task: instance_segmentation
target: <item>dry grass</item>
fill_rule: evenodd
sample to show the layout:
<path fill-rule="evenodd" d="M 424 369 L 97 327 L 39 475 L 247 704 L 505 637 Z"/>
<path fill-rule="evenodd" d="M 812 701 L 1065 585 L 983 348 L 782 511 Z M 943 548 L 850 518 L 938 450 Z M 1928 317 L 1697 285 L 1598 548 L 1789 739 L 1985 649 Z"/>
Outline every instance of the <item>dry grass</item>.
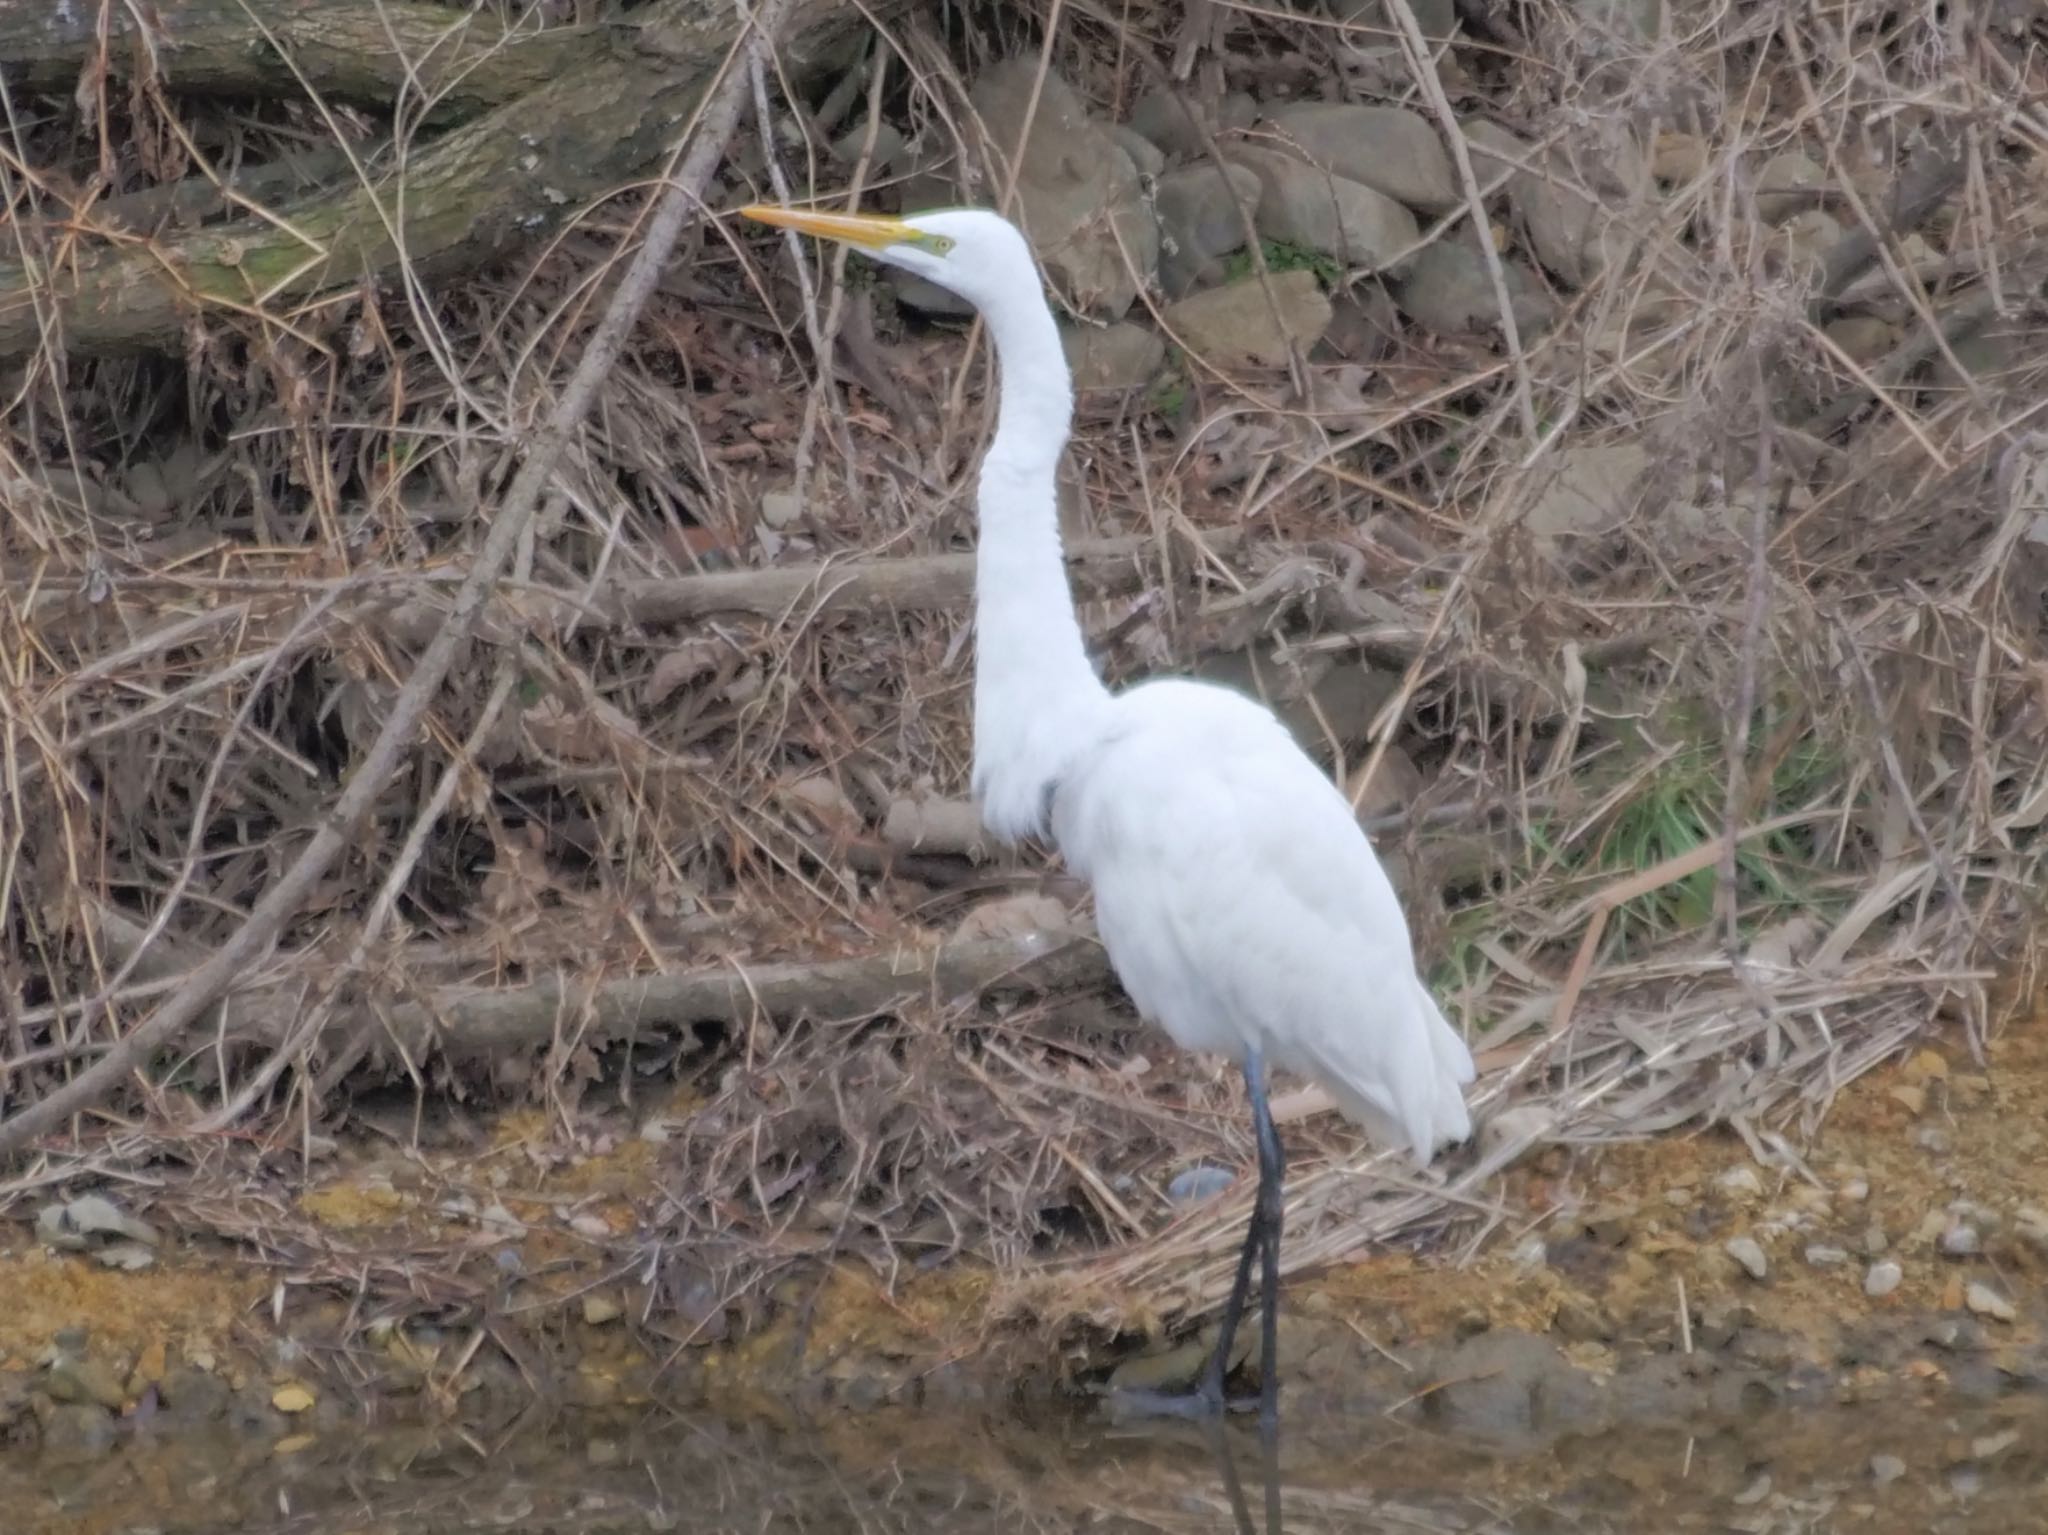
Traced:
<path fill-rule="evenodd" d="M 1725 1122 L 1768 1157 L 1794 1158 L 1839 1086 L 1939 1019 L 1983 1036 L 1988 992 L 2032 916 L 2044 795 L 2044 499 L 2041 184 L 2038 37 L 2020 23 L 1839 7 L 1728 7 L 1654 45 L 1595 34 L 1560 5 L 1524 5 L 1507 32 L 1455 50 L 1446 101 L 1499 115 L 1572 156 L 1585 124 L 1623 122 L 1685 166 L 1614 195 L 1624 250 L 1541 331 L 1506 344 L 1406 330 L 1367 375 L 1312 354 L 1267 377 L 1226 376 L 1200 359 L 1150 400 L 1089 401 L 1074 456 L 1086 488 L 1076 534 L 1125 538 L 1085 616 L 1112 679 L 1253 651 L 1269 685 L 1313 716 L 1346 677 L 1380 688 L 1376 722 L 1324 718 L 1338 771 L 1412 763 L 1423 786 L 1375 822 L 1448 1005 L 1483 1051 L 1489 1138 L 1469 1159 L 1419 1179 L 1316 1116 L 1296 1127 L 1289 1270 L 1400 1239 L 1470 1245 L 1518 1219 L 1491 1199 L 1489 1173 L 1537 1135 L 1592 1142 Z M 1004 1270 L 999 1309 L 1128 1326 L 1214 1302 L 1247 1196 L 1177 1213 L 1160 1191 L 1181 1165 L 1249 1156 L 1236 1084 L 1138 1032 L 1106 989 L 981 1007 L 925 980 L 917 960 L 983 896 L 1038 887 L 1039 860 L 908 856 L 880 831 L 892 802 L 966 784 L 969 653 L 957 581 L 929 599 L 865 576 L 867 600 L 831 600 L 832 566 L 770 610 L 712 587 L 853 556 L 898 561 L 964 545 L 974 456 L 991 422 L 987 348 L 898 320 L 855 269 L 796 272 L 781 246 L 707 224 L 692 262 L 672 270 L 567 448 L 519 554 L 362 829 L 230 999 L 25 1162 L 15 1194 L 120 1171 L 257 1253 L 307 1260 L 285 1203 L 229 1200 L 263 1148 L 306 1150 L 393 1082 L 421 1099 L 528 1097 L 573 1141 L 680 1078 L 696 1107 L 671 1128 L 640 1239 L 686 1284 L 751 1298 L 788 1265 L 850 1251 L 885 1269 L 972 1254 Z M 24 358 L 0 439 L 0 1108 L 16 1113 L 123 1046 L 301 855 L 380 729 L 601 312 L 643 205 L 628 191 L 521 263 L 269 315 L 211 314 L 176 359 Z M 1110 112 L 1184 60 L 1198 82 L 1273 94 L 1353 74 L 1429 111 L 1406 78 L 1318 19 L 1220 7 L 1185 35 L 1179 6 L 1137 11 L 1123 34 L 1090 5 L 1040 15 L 911 11 L 878 51 L 904 63 L 836 95 L 822 130 L 872 147 L 885 123 L 977 161 L 963 81 L 985 60 L 1031 48 Z M 147 91 L 75 111 L 13 99 L 6 191 L 20 219 L 64 220 L 97 167 L 125 194 L 182 178 L 221 135 L 214 109 Z M 722 1009 L 594 1025 L 593 997 L 636 976 L 904 953 L 899 1002 Z M 1577 452 L 1641 442 L 1656 466 L 1621 528 L 1558 542 L 1524 520 Z M 1810 262 L 1789 256 L 1754 210 L 1759 170 L 1794 148 L 1828 168 L 1842 234 Z M 439 1306 L 483 1306 L 481 1282 L 422 1287 L 414 1257 L 324 1246 L 316 1272 Z M 543 1026 L 474 1047 L 458 1004 L 481 990 L 544 995 Z M 254 158 L 343 124 L 300 103 L 255 107 L 231 131 Z M 746 127 L 725 191 L 773 190 L 763 136 Z M 1885 348 L 1859 358 L 1824 324 L 1845 313 L 1884 320 Z M 1898 186 L 1930 190 L 1917 246 L 1889 227 Z M 857 153 L 817 189 L 895 195 Z M 801 192 L 808 171 L 778 145 L 774 171 Z M 770 493 L 795 496 L 795 521 L 763 520 Z"/>

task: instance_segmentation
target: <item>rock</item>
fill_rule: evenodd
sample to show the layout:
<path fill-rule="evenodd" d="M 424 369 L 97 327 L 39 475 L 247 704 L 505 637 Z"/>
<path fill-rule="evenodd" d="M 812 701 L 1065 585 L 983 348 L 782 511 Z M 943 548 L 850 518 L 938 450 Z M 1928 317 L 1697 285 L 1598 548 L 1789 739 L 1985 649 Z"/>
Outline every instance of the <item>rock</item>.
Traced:
<path fill-rule="evenodd" d="M 1738 1165 L 1725 1170 L 1715 1178 L 1715 1187 L 1730 1196 L 1756 1198 L 1761 1197 L 1764 1191 L 1761 1180 L 1755 1169 L 1747 1165 Z"/>
<path fill-rule="evenodd" d="M 1889 1295 L 1898 1289 L 1903 1279 L 1902 1267 L 1895 1261 L 1883 1260 L 1871 1265 L 1866 1274 L 1864 1288 L 1865 1295 L 1872 1298 L 1881 1298 Z"/>
<path fill-rule="evenodd" d="M 1946 1256 L 1955 1257 L 1968 1257 L 1982 1252 L 1982 1239 L 1976 1228 L 1968 1223 L 1959 1221 L 1948 1224 L 1942 1229 L 1937 1244 L 1940 1252 Z"/>
<path fill-rule="evenodd" d="M 1825 335 L 1851 358 L 1861 364 L 1869 364 L 1889 353 L 1904 336 L 1899 327 L 1877 316 L 1865 315 L 1846 315 L 1831 321 L 1825 328 Z"/>
<path fill-rule="evenodd" d="M 1659 180 L 1669 182 L 1689 182 L 1704 174 L 1708 163 L 1708 147 L 1702 139 L 1689 133 L 1663 132 L 1657 136 L 1651 159 L 1652 174 Z"/>
<path fill-rule="evenodd" d="M 64 1203 L 45 1206 L 37 1212 L 36 1229 L 39 1239 L 51 1247 L 69 1250 L 84 1250 L 101 1238 L 120 1237 L 153 1247 L 160 1244 L 161 1236 L 152 1225 L 128 1214 L 108 1198 L 98 1195 L 87 1195 Z"/>
<path fill-rule="evenodd" d="M 212 1421 L 224 1416 L 230 1394 L 228 1385 L 212 1372 L 187 1364 L 168 1371 L 160 1391 L 166 1413 L 187 1424 L 198 1424 Z"/>
<path fill-rule="evenodd" d="M 1216 1341 L 1217 1329 L 1213 1324 L 1202 1329 L 1195 1335 L 1162 1350 L 1125 1359 L 1112 1371 L 1109 1381 L 1114 1411 L 1114 1392 L 1172 1390 L 1194 1383 Z M 1256 1328 L 1240 1328 L 1233 1350 L 1232 1366 L 1249 1357 L 1258 1334 Z"/>
<path fill-rule="evenodd" d="M 1128 125 L 1112 124 L 1109 130 L 1118 144 L 1123 147 L 1141 176 L 1156 178 L 1165 170 L 1166 156 L 1157 145 Z"/>
<path fill-rule="evenodd" d="M 1551 544 L 1564 537 L 1608 532 L 1627 520 L 1636 508 L 1635 488 L 1652 464 L 1652 453 L 1638 441 L 1625 440 L 1602 444 L 1584 444 L 1559 453 L 1555 474 L 1545 483 L 1525 518 L 1525 526 L 1539 541 Z M 1733 1169 L 1728 1176 L 1749 1169 Z M 1763 1192 L 1759 1181 L 1755 1193 Z"/>
<path fill-rule="evenodd" d="M 1907 1470 L 1905 1462 L 1897 1456 L 1886 1454 L 1878 1454 L 1871 1457 L 1869 1465 L 1872 1480 L 1879 1485 L 1886 1485 L 1903 1477 Z"/>
<path fill-rule="evenodd" d="M 1819 277 L 1826 255 L 1841 239 L 1841 228 L 1832 215 L 1822 209 L 1810 208 L 1791 216 L 1773 234 L 1768 251 L 1785 272 L 1811 282 Z"/>
<path fill-rule="evenodd" d="M 1083 929 L 1065 902 L 1048 892 L 1027 890 L 983 901 L 968 911 L 953 930 L 956 938 L 974 941 L 1002 938 L 1020 939 L 1036 934 L 1057 936 L 1075 933 Z"/>
<path fill-rule="evenodd" d="M 1823 168 L 1803 152 L 1787 151 L 1774 156 L 1757 172 L 1755 199 L 1759 216 L 1771 223 L 1779 223 L 1802 211 L 1815 208 L 1814 192 L 1827 184 L 1827 174 Z"/>
<path fill-rule="evenodd" d="M 1412 209 L 1432 215 L 1446 213 L 1462 205 L 1462 195 L 1451 159 L 1429 119 L 1406 108 L 1313 102 L 1280 107 L 1271 112 L 1269 122 L 1284 147 L 1323 170 L 1374 189 Z"/>
<path fill-rule="evenodd" d="M 117 1421 L 102 1407 L 90 1404 L 52 1404 L 39 1415 L 41 1440 L 46 1449 L 79 1452 L 100 1453 L 111 1447 L 117 1436 Z"/>
<path fill-rule="evenodd" d="M 940 285 L 909 272 L 893 270 L 889 273 L 888 281 L 899 302 L 922 313 L 946 317 L 966 318 L 976 313 L 972 303 Z"/>
<path fill-rule="evenodd" d="M 1017 183 L 1020 220 L 1048 273 L 1079 310 L 1112 319 L 1121 317 L 1156 268 L 1159 233 L 1144 199 L 1138 169 L 1115 136 L 1089 118 L 1081 100 L 1058 75 L 1047 74 L 1040 85 L 1037 58 L 1022 57 L 1000 62 L 983 71 L 968 94 L 990 143 L 992 162 L 1005 164 L 1016 151 L 1028 112 L 1032 126 L 1019 158 Z"/>
<path fill-rule="evenodd" d="M 1126 320 L 1104 327 L 1073 325 L 1062 328 L 1063 346 L 1076 391 L 1120 391 L 1145 387 L 1154 379 L 1165 359 L 1166 345 L 1162 337 L 1151 330 Z"/>
<path fill-rule="evenodd" d="M 1278 367 L 1286 364 L 1289 342 L 1306 348 L 1318 340 L 1331 321 L 1332 309 L 1314 274 L 1303 269 L 1273 273 L 1265 285 L 1255 278 L 1182 298 L 1165 311 L 1166 326 L 1185 346 L 1211 364 L 1226 369 L 1236 365 Z M 1272 302 L 1269 306 L 1266 289 L 1269 285 Z M 1278 327 L 1272 310 L 1279 310 Z"/>
<path fill-rule="evenodd" d="M 762 521 L 770 528 L 780 530 L 794 526 L 802 517 L 806 508 L 803 500 L 793 490 L 779 489 L 762 492 L 759 503 L 759 513 Z"/>
<path fill-rule="evenodd" d="M 1393 295 L 1400 308 L 1431 331 L 1446 337 L 1496 333 L 1501 329 L 1499 305 L 1487 263 L 1469 238 L 1456 237 L 1437 241 L 1419 252 L 1393 287 Z M 1503 259 L 1505 282 L 1518 333 L 1525 345 L 1554 319 L 1554 305 L 1527 269 L 1511 259 Z"/>
<path fill-rule="evenodd" d="M 1391 31 L 1395 23 L 1388 13 L 1385 0 L 1334 0 L 1330 7 L 1333 18 L 1346 25 L 1373 29 L 1367 35 L 1367 40 L 1378 34 Z M 1448 39 L 1456 34 L 1457 18 L 1454 0 L 1409 0 L 1411 11 L 1426 41 L 1440 41 Z"/>
<path fill-rule="evenodd" d="M 1384 270 L 1416 245 L 1420 231 L 1414 215 L 1403 205 L 1366 184 L 1327 171 L 1293 157 L 1262 148 L 1236 146 L 1229 152 L 1232 163 L 1254 175 L 1260 186 L 1256 227 L 1262 236 L 1334 258 L 1348 266 Z"/>
<path fill-rule="evenodd" d="M 1724 1251 L 1754 1279 L 1760 1281 L 1767 1277 L 1768 1270 L 1768 1260 L 1762 1248 L 1751 1236 L 1736 1236 L 1723 1244 Z"/>
<path fill-rule="evenodd" d="M 1570 1340 L 1604 1342 L 1613 1338 L 1618 1331 L 1612 1318 L 1597 1300 L 1573 1292 L 1565 1295 L 1560 1301 L 1552 1324 L 1553 1330 Z"/>
<path fill-rule="evenodd" d="M 1375 364 L 1395 354 L 1401 343 L 1402 324 L 1396 307 L 1381 283 L 1363 280 L 1331 295 L 1334 317 L 1319 346 L 1319 354 L 1358 364 Z"/>
<path fill-rule="evenodd" d="M 1207 141 L 1198 124 L 1207 122 L 1212 137 L 1216 127 L 1198 101 L 1189 93 L 1167 89 L 1148 92 L 1134 104 L 1128 126 L 1168 157 L 1193 159 L 1207 153 Z"/>
<path fill-rule="evenodd" d="M 43 1388 L 53 1400 L 63 1403 L 90 1403 L 104 1409 L 119 1410 L 127 1399 L 121 1374 L 100 1361 L 84 1358 L 60 1357 L 49 1367 L 42 1380 Z"/>
<path fill-rule="evenodd" d="M 1965 1304 L 1971 1312 L 2003 1322 L 2013 1322 L 2016 1318 L 2016 1310 L 2012 1303 L 1988 1285 L 1981 1282 L 1971 1282 L 1965 1290 Z"/>
<path fill-rule="evenodd" d="M 1257 209 L 1261 196 L 1261 177 L 1243 165 L 1203 162 L 1172 171 L 1160 177 L 1153 200 L 1159 226 L 1159 277 L 1167 297 L 1178 299 L 1218 270 L 1218 259 L 1244 248 L 1252 221 L 1245 215 Z"/>
<path fill-rule="evenodd" d="M 1656 42 L 1664 28 L 1664 0 L 1573 0 L 1572 7 L 1580 18 L 1625 43 L 1640 45 Z"/>
<path fill-rule="evenodd" d="M 1183 1170 L 1170 1181 L 1166 1193 L 1170 1202 L 1184 1205 L 1201 1203 L 1223 1192 L 1234 1181 L 1235 1175 L 1226 1169 L 1204 1165 L 1198 1165 Z"/>
<path fill-rule="evenodd" d="M 1838 1267 L 1846 1264 L 1849 1260 L 1850 1255 L 1844 1248 L 1820 1244 L 1812 1244 L 1806 1247 L 1804 1255 L 1809 1264 L 1816 1267 Z"/>
<path fill-rule="evenodd" d="M 593 1291 L 586 1292 L 582 1299 L 582 1318 L 588 1325 L 601 1326 L 618 1320 L 623 1315 L 623 1309 L 616 1298 Z"/>
<path fill-rule="evenodd" d="M 295 1415 L 306 1412 L 314 1406 L 315 1397 L 311 1390 L 298 1382 L 290 1382 L 280 1387 L 270 1395 L 270 1405 L 278 1411 L 288 1415 Z"/>
<path fill-rule="evenodd" d="M 1513 169 L 1504 183 L 1510 205 L 1537 259 L 1562 281 L 1573 288 L 1585 286 L 1622 254 L 1627 235 L 1613 214 L 1642 185 L 1646 160 L 1625 121 L 1618 116 L 1604 119 L 1597 135 L 1575 137 L 1573 154 L 1556 147 L 1545 152 L 1498 125 L 1480 119 L 1464 126 L 1475 173 L 1483 189 L 1493 183 L 1508 166 L 1527 165 L 1530 169 Z M 1570 188 L 1581 184 L 1601 197 L 1598 202 Z"/>
<path fill-rule="evenodd" d="M 1846 1203 L 1862 1203 L 1868 1199 L 1870 1192 L 1870 1186 L 1866 1178 L 1854 1177 L 1843 1182 L 1838 1191 L 1839 1197 Z"/>

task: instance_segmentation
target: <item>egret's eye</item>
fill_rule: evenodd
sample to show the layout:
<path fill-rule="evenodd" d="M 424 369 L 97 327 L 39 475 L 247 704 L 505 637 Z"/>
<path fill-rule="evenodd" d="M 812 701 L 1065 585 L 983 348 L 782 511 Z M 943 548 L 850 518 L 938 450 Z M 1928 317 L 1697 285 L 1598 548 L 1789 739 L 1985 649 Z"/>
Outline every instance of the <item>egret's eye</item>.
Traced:
<path fill-rule="evenodd" d="M 946 256 L 954 248 L 955 242 L 953 238 L 933 233 L 919 232 L 911 242 L 914 247 L 936 256 Z"/>

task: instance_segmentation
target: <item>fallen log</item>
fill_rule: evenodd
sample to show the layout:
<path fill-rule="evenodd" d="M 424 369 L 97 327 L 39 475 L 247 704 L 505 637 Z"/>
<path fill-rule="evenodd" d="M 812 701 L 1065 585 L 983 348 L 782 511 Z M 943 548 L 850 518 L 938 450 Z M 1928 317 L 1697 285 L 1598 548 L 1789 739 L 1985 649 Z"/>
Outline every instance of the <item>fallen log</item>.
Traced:
<path fill-rule="evenodd" d="M 607 980 L 588 985 L 552 976 L 521 987 L 442 989 L 425 1002 L 392 1007 L 370 1054 L 398 1052 L 414 1063 L 437 1057 L 460 1064 L 499 1059 L 548 1046 L 568 1033 L 595 1047 L 708 1022 L 739 1025 L 756 1018 L 867 1019 L 920 996 L 945 1004 L 996 990 L 1033 995 L 1105 984 L 1112 978 L 1106 955 L 1092 935 L 1032 933 L 1018 937 L 950 940 L 940 944 L 824 961 L 782 961 Z M 275 1046 L 289 1036 L 293 1020 L 288 1012 L 244 1005 L 234 1009 L 237 1032 Z M 361 1017 L 343 1017 L 329 1028 L 322 1044 L 339 1049 L 360 1031 Z"/>
<path fill-rule="evenodd" d="M 252 6 L 245 0 L 156 0 L 153 5 L 35 4 L 0 7 L 0 64 L 11 89 L 70 95 L 88 68 L 104 67 L 107 78 L 126 84 L 153 78 L 171 93 L 303 98 L 309 88 L 328 99 L 389 111 L 402 92 L 411 92 L 416 106 L 437 103 L 429 122 L 453 121 L 519 98 L 604 53 L 613 43 L 612 28 L 508 26 L 489 13 L 402 0 L 296 0 L 291 6 Z"/>
<path fill-rule="evenodd" d="M 279 204 L 271 218 L 246 217 L 151 242 L 84 247 L 49 269 L 32 250 L 26 266 L 0 264 L 0 357 L 24 355 L 57 336 L 68 353 L 113 354 L 169 348 L 196 315 L 263 314 L 272 324 L 295 325 L 303 302 L 363 282 L 395 278 L 403 265 L 419 276 L 443 277 L 545 242 L 587 207 L 658 167 L 731 49 L 744 13 L 720 0 L 667 0 L 624 35 L 487 113 L 412 151 L 399 169 L 366 185 L 354 179 Z M 797 88 L 819 78 L 858 47 L 872 9 L 801 0 L 780 58 Z"/>

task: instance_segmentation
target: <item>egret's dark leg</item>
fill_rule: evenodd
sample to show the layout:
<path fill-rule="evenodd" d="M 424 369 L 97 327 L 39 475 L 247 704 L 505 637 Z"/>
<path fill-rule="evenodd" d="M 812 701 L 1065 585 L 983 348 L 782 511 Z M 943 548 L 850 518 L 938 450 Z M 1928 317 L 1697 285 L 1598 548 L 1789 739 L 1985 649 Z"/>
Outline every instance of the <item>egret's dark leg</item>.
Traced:
<path fill-rule="evenodd" d="M 1253 1109 L 1258 1156 L 1258 1190 L 1230 1292 L 1222 1314 L 1216 1343 L 1192 1392 L 1126 1391 L 1116 1393 L 1118 1405 L 1129 1414 L 1198 1417 L 1219 1413 L 1225 1408 L 1224 1383 L 1234 1350 L 1237 1330 L 1247 1305 L 1254 1262 L 1263 1255 L 1261 1422 L 1269 1427 L 1277 1423 L 1277 1383 L 1276 1376 L 1278 1251 L 1284 1159 L 1267 1103 L 1262 1055 L 1252 1048 L 1243 1063 Z"/>
<path fill-rule="evenodd" d="M 1283 1193 L 1285 1158 L 1269 1109 L 1259 1058 L 1255 1052 L 1247 1058 L 1246 1071 L 1259 1153 L 1259 1183 L 1252 1224 L 1262 1235 L 1262 1332 L 1260 1414 L 1262 1429 L 1270 1432 L 1277 1428 L 1277 1315 L 1279 1280 L 1279 1256 L 1284 1214 Z"/>

